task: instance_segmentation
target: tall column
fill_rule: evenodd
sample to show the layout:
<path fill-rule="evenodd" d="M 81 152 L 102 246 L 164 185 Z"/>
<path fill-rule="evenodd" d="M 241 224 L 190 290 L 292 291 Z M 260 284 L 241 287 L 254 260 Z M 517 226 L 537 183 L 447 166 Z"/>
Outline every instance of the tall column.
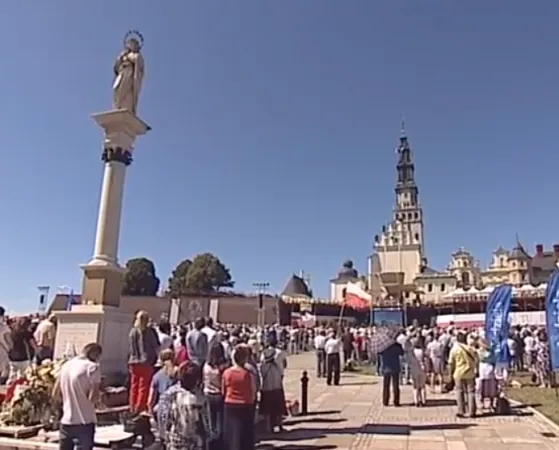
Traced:
<path fill-rule="evenodd" d="M 94 119 L 104 132 L 104 140 L 102 154 L 102 159 L 105 164 L 97 225 L 93 258 L 86 264 L 81 266 L 84 271 L 84 278 L 82 294 L 82 303 L 115 306 L 119 306 L 124 269 L 118 264 L 118 249 L 126 170 L 131 163 L 134 150 L 134 144 L 137 137 L 146 133 L 151 128 L 128 110 L 114 110 L 93 115 Z"/>

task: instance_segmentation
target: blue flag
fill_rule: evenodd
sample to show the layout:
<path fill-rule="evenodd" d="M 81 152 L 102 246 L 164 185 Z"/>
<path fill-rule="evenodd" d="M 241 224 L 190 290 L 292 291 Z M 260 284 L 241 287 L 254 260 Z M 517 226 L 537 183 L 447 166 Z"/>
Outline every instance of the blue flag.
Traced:
<path fill-rule="evenodd" d="M 491 349 L 495 356 L 498 363 L 508 363 L 508 359 L 509 355 L 507 342 L 509 333 L 509 315 L 512 303 L 512 286 L 507 284 L 503 284 L 494 289 L 488 300 L 487 309 L 485 319 L 486 324 L 485 333 L 486 338 Z"/>
<path fill-rule="evenodd" d="M 555 270 L 548 282 L 545 298 L 546 321 L 549 347 L 549 351 L 551 362 L 551 368 L 553 372 L 559 370 L 559 270 Z"/>

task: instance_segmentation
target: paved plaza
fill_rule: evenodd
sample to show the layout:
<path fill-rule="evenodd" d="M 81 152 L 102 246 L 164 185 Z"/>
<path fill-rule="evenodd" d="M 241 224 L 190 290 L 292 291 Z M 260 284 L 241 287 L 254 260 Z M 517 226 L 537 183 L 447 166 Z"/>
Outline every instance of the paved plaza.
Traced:
<path fill-rule="evenodd" d="M 309 415 L 305 417 L 294 417 L 286 420 L 286 433 L 262 436 L 257 449 L 310 450 L 345 449 L 412 450 L 497 450 L 559 449 L 559 431 L 554 427 L 527 408 L 515 408 L 512 416 L 487 416 L 474 419 L 456 419 L 455 414 L 455 403 L 452 395 L 428 394 L 427 406 L 423 408 L 412 406 L 412 388 L 406 385 L 402 390 L 402 407 L 383 407 L 381 400 L 381 386 L 378 378 L 345 373 L 340 386 L 326 386 L 325 381 L 316 379 L 314 371 L 314 356 L 310 354 L 290 356 L 285 385 L 287 399 L 300 399 L 300 379 L 303 370 L 308 370 L 310 380 L 309 387 Z"/>

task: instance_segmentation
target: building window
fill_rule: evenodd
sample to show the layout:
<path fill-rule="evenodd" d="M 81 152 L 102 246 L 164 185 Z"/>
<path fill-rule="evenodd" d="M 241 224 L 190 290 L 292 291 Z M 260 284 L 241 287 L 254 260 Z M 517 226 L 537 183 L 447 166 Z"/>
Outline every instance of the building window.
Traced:
<path fill-rule="evenodd" d="M 419 219 L 419 214 L 420 213 L 416 212 L 414 213 L 414 217 L 416 220 Z"/>
<path fill-rule="evenodd" d="M 432 292 L 433 290 L 433 284 L 428 284 L 427 288 L 428 292 Z"/>
<path fill-rule="evenodd" d="M 470 275 L 468 272 L 464 272 L 461 274 L 461 278 L 463 287 L 468 287 L 470 284 Z"/>
<path fill-rule="evenodd" d="M 408 220 L 412 220 L 412 213 L 408 213 Z"/>
<path fill-rule="evenodd" d="M 345 289 L 347 288 L 343 288 L 342 291 L 342 298 L 345 299 L 347 290 Z"/>
<path fill-rule="evenodd" d="M 468 267 L 468 262 L 469 261 L 465 260 L 463 262 L 463 267 Z"/>
<path fill-rule="evenodd" d="M 414 237 L 417 242 L 419 242 L 419 235 L 420 234 L 416 233 L 415 232 Z"/>
<path fill-rule="evenodd" d="M 445 284 L 443 282 L 440 286 L 440 290 L 441 292 L 445 292 L 446 288 Z"/>

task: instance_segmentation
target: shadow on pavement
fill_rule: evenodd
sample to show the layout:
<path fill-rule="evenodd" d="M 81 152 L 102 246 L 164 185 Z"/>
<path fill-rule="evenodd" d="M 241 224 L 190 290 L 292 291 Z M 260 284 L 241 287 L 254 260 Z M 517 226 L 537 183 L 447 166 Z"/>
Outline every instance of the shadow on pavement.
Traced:
<path fill-rule="evenodd" d="M 256 450 L 270 450 L 274 449 L 281 450 L 333 450 L 338 448 L 338 446 L 329 444 L 323 445 L 319 444 L 315 445 L 303 445 L 299 444 L 295 445 L 286 445 L 278 446 L 271 444 L 261 444 L 256 446 Z"/>
<path fill-rule="evenodd" d="M 325 415 L 329 415 L 340 414 L 341 412 L 341 410 L 325 410 L 321 411 L 312 411 L 308 412 L 306 416 L 296 416 L 297 418 L 313 416 Z"/>
<path fill-rule="evenodd" d="M 378 382 L 376 381 L 370 381 L 362 382 L 364 381 L 359 381 L 357 382 L 344 382 L 340 383 L 340 386 L 366 386 L 378 384 Z"/>
<path fill-rule="evenodd" d="M 517 403 L 519 404 L 511 405 L 511 409 L 517 409 L 532 408 L 536 408 L 542 406 L 542 404 L 540 403 Z"/>
<path fill-rule="evenodd" d="M 330 428 L 326 429 L 322 428 L 298 428 L 282 433 L 274 434 L 272 438 L 276 441 L 294 441 L 318 439 L 333 435 L 356 434 L 369 434 L 385 435 L 408 436 L 412 431 L 443 430 L 459 430 L 477 426 L 475 423 L 455 423 L 415 425 L 395 424 L 388 424 L 365 424 L 360 427 Z"/>
<path fill-rule="evenodd" d="M 321 418 L 317 417 L 315 418 L 311 417 L 307 418 L 303 417 L 292 420 L 288 420 L 284 421 L 283 425 L 287 426 L 291 426 L 296 425 L 303 423 L 340 423 L 348 420 L 344 418 Z"/>
<path fill-rule="evenodd" d="M 456 401 L 452 399 L 431 399 L 427 398 L 426 401 L 426 407 L 439 407 L 450 406 L 454 406 L 456 405 Z"/>

